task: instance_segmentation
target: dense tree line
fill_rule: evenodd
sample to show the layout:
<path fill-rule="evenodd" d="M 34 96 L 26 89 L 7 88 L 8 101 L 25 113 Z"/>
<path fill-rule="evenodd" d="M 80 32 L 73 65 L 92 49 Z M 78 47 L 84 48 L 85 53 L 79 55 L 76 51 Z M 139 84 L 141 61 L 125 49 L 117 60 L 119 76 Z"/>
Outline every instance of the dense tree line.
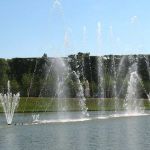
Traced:
<path fill-rule="evenodd" d="M 57 88 L 58 80 L 62 81 L 62 75 L 64 78 L 64 83 L 66 86 L 66 93 L 67 97 L 75 97 L 76 95 L 77 83 L 75 78 L 72 72 L 76 72 L 85 90 L 88 81 L 89 85 L 89 97 L 100 97 L 100 93 L 99 82 L 100 75 L 98 72 L 98 67 L 100 67 L 98 59 L 102 63 L 103 77 L 103 87 L 105 92 L 104 95 L 106 97 L 114 97 L 114 82 L 116 85 L 116 90 L 120 92 L 118 92 L 118 96 L 123 97 L 125 96 L 123 91 L 126 90 L 129 78 L 126 78 L 130 71 L 132 64 L 137 63 L 138 68 L 137 71 L 142 82 L 141 84 L 142 88 L 139 88 L 139 92 L 141 93 L 141 96 L 146 98 L 146 92 L 149 93 L 150 89 L 150 72 L 149 68 L 150 64 L 150 56 L 146 55 L 133 55 L 131 56 L 109 55 L 101 57 L 96 56 L 92 56 L 88 53 L 79 53 L 76 55 L 71 55 L 65 58 L 61 58 L 66 66 L 64 69 L 63 66 L 56 65 L 56 60 L 60 62 L 59 58 L 50 58 L 45 54 L 40 58 L 22 58 L 4 59 L 0 59 L 0 92 L 4 94 L 7 90 L 7 81 L 10 80 L 11 84 L 11 89 L 13 93 L 20 91 L 21 96 L 28 97 L 26 96 L 35 97 L 43 96 L 46 97 L 53 97 L 57 96 L 56 93 Z M 67 74 L 61 74 L 66 67 L 67 66 Z"/>

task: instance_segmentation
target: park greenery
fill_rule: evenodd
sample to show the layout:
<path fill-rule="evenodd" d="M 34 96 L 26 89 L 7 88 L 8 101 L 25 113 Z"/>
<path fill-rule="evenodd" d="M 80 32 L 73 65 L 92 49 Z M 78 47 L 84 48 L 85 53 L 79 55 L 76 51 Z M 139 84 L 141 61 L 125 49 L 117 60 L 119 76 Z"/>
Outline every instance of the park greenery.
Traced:
<path fill-rule="evenodd" d="M 115 72 L 118 72 L 119 66 L 122 59 L 124 56 L 124 64 L 120 67 L 123 67 L 122 71 L 116 81 L 118 92 L 124 84 L 123 91 L 125 91 L 127 87 L 128 81 L 125 77 L 129 70 L 130 63 L 132 63 L 130 59 L 131 58 L 135 61 L 136 59 L 138 66 L 138 73 L 141 79 L 142 83 L 143 88 L 138 88 L 138 93 L 140 93 L 140 98 L 144 99 L 144 105 L 146 109 L 150 108 L 145 91 L 149 94 L 150 88 L 150 82 L 149 71 L 147 67 L 147 63 L 150 63 L 150 55 L 133 55 L 131 56 L 109 55 L 101 57 L 96 56 L 92 56 L 88 53 L 79 53 L 76 55 L 71 55 L 67 57 L 62 58 L 65 63 L 66 61 L 67 66 L 69 69 L 69 75 L 66 79 L 64 84 L 68 87 L 66 93 L 65 97 L 61 98 L 67 100 L 68 110 L 75 111 L 79 109 L 79 104 L 76 97 L 77 83 L 72 74 L 72 71 L 79 72 L 80 74 L 80 79 L 84 89 L 87 80 L 89 84 L 89 95 L 85 95 L 87 99 L 86 103 L 89 110 L 99 110 L 98 104 L 101 98 L 105 98 L 105 110 L 114 110 L 114 103 L 113 84 L 115 79 L 114 70 L 115 68 Z M 19 90 L 21 97 L 21 101 L 19 106 L 17 110 L 19 112 L 49 111 L 53 111 L 58 110 L 57 105 L 58 101 L 56 93 L 57 83 L 57 76 L 56 67 L 52 61 L 59 58 L 48 57 L 46 53 L 42 57 L 38 58 L 24 58 L 0 59 L 0 93 L 7 93 L 7 81 L 10 80 L 12 93 L 17 93 Z M 99 82 L 99 78 L 98 69 L 99 67 L 98 60 L 101 59 L 103 63 L 103 70 L 104 74 L 103 79 L 104 80 L 103 85 L 105 93 L 104 94 L 105 97 L 101 97 L 100 93 Z M 125 98 L 125 92 L 120 91 L 118 96 L 120 100 Z M 120 104 L 120 110 L 122 107 Z M 1 106 L 0 111 L 2 111 Z"/>
<path fill-rule="evenodd" d="M 45 54 L 40 58 L 22 58 L 4 59 L 0 59 L 0 92 L 5 93 L 7 89 L 7 81 L 10 80 L 11 84 L 11 89 L 13 93 L 20 91 L 21 97 L 55 97 L 57 75 L 54 70 L 55 66 L 52 66 L 52 62 L 54 58 L 50 58 Z M 71 55 L 63 59 L 69 63 L 70 70 L 73 71 L 80 72 L 80 79 L 84 87 L 85 80 L 89 81 L 90 95 L 87 97 L 99 97 L 98 69 L 98 65 L 97 61 L 99 57 L 95 56 L 92 56 L 88 53 L 79 53 L 76 55 Z M 110 98 L 114 96 L 112 92 L 114 76 L 112 72 L 112 60 L 114 57 L 116 73 L 118 68 L 120 61 L 123 56 L 115 55 L 116 56 L 111 55 L 107 56 L 103 56 L 104 72 L 104 77 L 105 98 Z M 138 73 L 142 80 L 145 89 L 148 93 L 150 90 L 150 83 L 148 71 L 145 58 L 145 55 L 139 55 L 137 56 L 135 55 L 131 57 L 138 57 Z M 76 90 L 76 83 L 72 76 L 70 75 L 65 82 L 69 90 L 67 97 L 72 98 L 76 97 L 75 88 Z M 129 57 L 126 57 L 125 64 L 121 67 L 124 67 L 122 75 L 119 79 L 118 86 L 116 87 L 120 88 L 119 82 L 122 84 L 124 77 L 127 73 L 129 66 Z M 146 96 L 143 90 L 141 89 L 141 95 L 144 99 Z M 150 61 L 150 56 L 147 56 L 149 59 Z"/>
<path fill-rule="evenodd" d="M 55 98 L 42 97 L 28 97 L 30 98 L 25 97 L 21 97 L 19 105 L 16 110 L 16 112 L 21 113 L 27 113 L 44 112 L 50 112 L 61 111 L 65 111 L 60 107 L 58 107 L 59 103 L 59 99 Z M 105 98 L 105 102 L 102 108 L 101 106 L 100 108 L 99 104 L 101 101 L 101 99 L 97 98 L 87 98 L 86 101 L 86 106 L 88 107 L 88 111 L 99 111 L 103 110 L 108 111 L 114 111 L 115 109 L 115 100 L 112 98 Z M 67 111 L 81 111 L 81 109 L 78 101 L 77 98 L 68 98 L 66 99 L 61 99 L 61 103 L 63 104 Z M 148 100 L 146 99 L 141 99 L 143 100 L 143 104 L 144 108 L 142 109 L 149 110 L 150 108 L 150 104 Z M 121 104 L 120 105 L 119 110 L 124 110 L 123 106 L 124 100 L 122 99 L 120 99 Z M 3 109 L 0 103 L 0 113 L 3 112 Z"/>

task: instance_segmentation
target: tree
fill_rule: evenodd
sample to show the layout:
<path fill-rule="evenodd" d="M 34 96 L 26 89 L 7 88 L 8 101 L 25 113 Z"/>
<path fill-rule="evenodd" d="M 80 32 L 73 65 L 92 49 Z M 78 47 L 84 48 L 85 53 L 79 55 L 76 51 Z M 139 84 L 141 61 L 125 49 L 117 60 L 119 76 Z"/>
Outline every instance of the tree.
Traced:
<path fill-rule="evenodd" d="M 4 92 L 7 88 L 8 74 L 9 69 L 8 65 L 7 60 L 3 59 L 0 59 L 0 92 Z"/>

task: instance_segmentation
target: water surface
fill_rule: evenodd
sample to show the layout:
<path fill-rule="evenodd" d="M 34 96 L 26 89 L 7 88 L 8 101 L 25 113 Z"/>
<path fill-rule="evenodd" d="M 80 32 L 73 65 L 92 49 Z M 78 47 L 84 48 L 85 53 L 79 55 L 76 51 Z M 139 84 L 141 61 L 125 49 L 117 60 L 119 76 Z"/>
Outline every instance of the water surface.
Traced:
<path fill-rule="evenodd" d="M 4 115 L 0 113 L 0 149 L 5 150 L 149 150 L 150 144 L 150 116 L 119 117 L 115 118 L 97 119 L 90 120 L 82 122 L 74 122 L 62 123 L 58 122 L 54 123 L 33 125 L 31 123 L 32 119 L 31 114 L 16 114 L 14 121 L 20 124 L 23 121 L 24 125 L 16 125 L 6 126 Z M 55 119 L 61 117 L 57 113 L 40 113 L 40 119 Z M 61 115 L 62 118 L 67 116 L 71 118 L 79 118 L 80 114 L 81 113 L 73 112 L 71 113 L 65 113 Z M 90 115 L 93 117 L 97 116 L 97 112 L 90 112 Z M 27 123 L 29 125 L 25 125 Z"/>

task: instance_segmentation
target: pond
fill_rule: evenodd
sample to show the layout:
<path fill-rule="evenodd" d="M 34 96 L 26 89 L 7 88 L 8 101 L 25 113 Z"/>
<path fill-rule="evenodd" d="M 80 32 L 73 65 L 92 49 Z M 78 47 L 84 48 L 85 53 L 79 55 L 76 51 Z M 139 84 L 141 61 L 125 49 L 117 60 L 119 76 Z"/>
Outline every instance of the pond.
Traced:
<path fill-rule="evenodd" d="M 40 119 L 53 120 L 57 120 L 57 118 L 63 118 L 68 117 L 77 120 L 73 122 L 56 122 L 44 124 L 31 124 L 32 118 L 32 114 L 28 113 L 22 114 L 15 114 L 13 125 L 7 126 L 5 119 L 4 114 L 0 114 L 0 149 L 5 150 L 66 150 L 149 150 L 150 144 L 150 116 L 148 115 L 143 116 L 125 117 L 111 117 L 98 119 L 92 119 L 98 115 L 98 112 L 90 112 L 91 119 L 84 121 L 80 119 L 80 112 L 71 112 L 69 113 L 61 113 L 61 116 L 59 115 L 60 113 L 40 113 Z M 107 115 L 111 114 L 111 112 L 107 112 Z M 17 121 L 17 125 L 14 124 Z M 150 114 L 149 110 L 147 113 Z"/>

